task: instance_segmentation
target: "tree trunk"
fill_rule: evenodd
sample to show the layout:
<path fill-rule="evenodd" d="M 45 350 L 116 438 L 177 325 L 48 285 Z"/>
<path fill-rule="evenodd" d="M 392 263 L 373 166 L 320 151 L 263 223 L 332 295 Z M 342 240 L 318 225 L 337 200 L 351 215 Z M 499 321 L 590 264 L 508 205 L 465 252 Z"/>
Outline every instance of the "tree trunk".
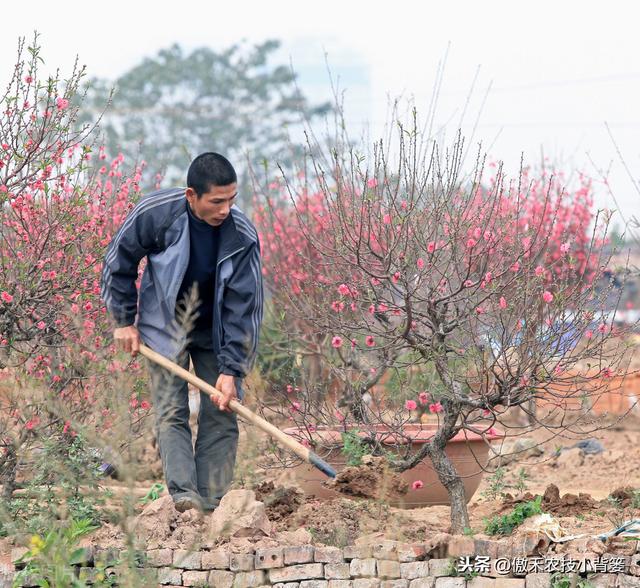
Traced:
<path fill-rule="evenodd" d="M 467 503 L 464 491 L 464 485 L 453 464 L 445 452 L 444 445 L 433 443 L 429 452 L 429 456 L 440 481 L 448 491 L 451 507 L 451 534 L 461 534 L 470 527 L 470 523 L 467 508 Z"/>

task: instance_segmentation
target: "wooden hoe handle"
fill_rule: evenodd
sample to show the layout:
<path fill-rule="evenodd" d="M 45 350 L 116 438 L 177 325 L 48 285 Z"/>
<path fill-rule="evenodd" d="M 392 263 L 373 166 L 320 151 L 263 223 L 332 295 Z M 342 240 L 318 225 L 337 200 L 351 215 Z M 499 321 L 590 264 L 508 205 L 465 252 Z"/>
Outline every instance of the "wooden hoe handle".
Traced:
<path fill-rule="evenodd" d="M 229 404 L 229 408 L 245 420 L 253 424 L 271 436 L 279 443 L 291 451 L 306 462 L 311 464 L 331 478 L 336 478 L 336 471 L 326 462 L 315 453 L 246 407 L 236 400 L 232 399 Z M 221 396 L 221 392 L 211 385 L 175 363 L 141 343 L 139 351 L 142 355 L 190 383 L 202 391 L 213 396 Z"/>

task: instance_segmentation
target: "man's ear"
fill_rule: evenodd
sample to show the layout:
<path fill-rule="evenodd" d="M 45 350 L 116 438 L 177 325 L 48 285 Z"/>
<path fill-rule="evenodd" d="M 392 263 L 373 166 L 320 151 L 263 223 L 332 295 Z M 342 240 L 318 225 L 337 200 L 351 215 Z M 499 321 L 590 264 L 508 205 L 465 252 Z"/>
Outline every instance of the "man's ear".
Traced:
<path fill-rule="evenodd" d="M 194 189 L 190 187 L 188 187 L 185 192 L 186 198 L 191 202 L 197 199 L 197 195 Z"/>

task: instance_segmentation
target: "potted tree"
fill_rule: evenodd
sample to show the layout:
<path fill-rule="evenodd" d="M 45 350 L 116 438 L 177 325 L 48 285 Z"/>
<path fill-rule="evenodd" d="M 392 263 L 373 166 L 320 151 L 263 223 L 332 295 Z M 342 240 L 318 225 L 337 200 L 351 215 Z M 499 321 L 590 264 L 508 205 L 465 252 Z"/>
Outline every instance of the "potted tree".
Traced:
<path fill-rule="evenodd" d="M 487 167 L 479 154 L 470 173 L 463 173 L 464 145 L 461 137 L 442 155 L 436 144 L 423 140 L 416 122 L 408 129 L 399 125 L 391 160 L 381 141 L 367 158 L 345 141 L 337 140 L 327 156 L 316 144 L 300 173 L 265 184 L 257 196 L 256 219 L 262 234 L 264 273 L 270 295 L 272 344 L 291 353 L 291 378 L 276 388 L 285 400 L 279 405 L 297 425 L 290 432 L 319 449 L 335 450 L 335 441 L 352 441 L 351 448 L 364 444 L 368 452 L 387 456 L 395 470 L 408 473 L 425 461 L 434 471 L 450 502 L 453 533 L 469 526 L 466 503 L 472 492 L 463 485 L 469 475 L 454 458 L 456 441 L 471 450 L 466 460 L 476 474 L 486 466 L 488 444 L 502 436 L 501 427 L 514 408 L 523 411 L 531 426 L 588 433 L 596 426 L 584 410 L 566 418 L 576 395 L 598 396 L 598 382 L 621 371 L 623 338 L 612 327 L 613 316 L 603 306 L 611 290 L 599 280 L 608 262 L 607 233 L 608 215 L 593 213 L 591 183 L 582 176 L 572 191 L 565 191 L 563 177 L 543 169 L 536 175 L 524 168 L 516 179 L 508 182 L 500 165 Z M 553 410 L 538 416 L 536 399 L 551 397 Z M 414 472 L 409 478 L 415 491 L 426 485 Z M 420 410 L 432 422 L 420 426 Z M 578 385 L 558 387 L 558 381 Z"/>

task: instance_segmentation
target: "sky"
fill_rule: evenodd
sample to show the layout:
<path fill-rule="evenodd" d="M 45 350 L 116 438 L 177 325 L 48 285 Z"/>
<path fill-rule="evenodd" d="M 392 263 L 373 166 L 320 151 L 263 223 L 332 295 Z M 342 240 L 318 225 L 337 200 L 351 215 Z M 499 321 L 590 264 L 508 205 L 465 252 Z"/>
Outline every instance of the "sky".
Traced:
<path fill-rule="evenodd" d="M 189 49 L 204 45 L 219 50 L 239 41 L 254 43 L 277 38 L 283 43 L 277 57 L 300 73 L 300 86 L 313 102 L 331 97 L 330 72 L 344 94 L 345 114 L 351 130 L 373 139 L 383 133 L 390 101 L 399 97 L 414 104 L 426 119 L 435 82 L 442 71 L 442 82 L 436 107 L 436 128 L 444 127 L 451 138 L 459 124 L 471 145 L 480 142 L 492 159 L 504 161 L 507 174 L 517 175 L 521 158 L 535 166 L 544 156 L 571 175 L 580 170 L 595 178 L 596 206 L 619 209 L 619 222 L 640 216 L 640 194 L 633 185 L 640 180 L 640 42 L 633 2 L 625 1 L 600 2 L 568 0 L 525 2 L 494 0 L 441 2 L 400 0 L 380 3 L 330 0 L 314 3 L 285 0 L 206 3 L 186 0 L 177 3 L 113 0 L 103 5 L 71 0 L 61 4 L 34 0 L 26 5 L 16 2 L 2 3 L 3 34 L 0 38 L 0 80 L 4 81 L 12 70 L 18 37 L 39 32 L 46 64 L 68 72 L 77 54 L 92 76 L 115 78 L 147 56 L 175 42 Z M 600 179 L 607 174 L 609 188 Z"/>

